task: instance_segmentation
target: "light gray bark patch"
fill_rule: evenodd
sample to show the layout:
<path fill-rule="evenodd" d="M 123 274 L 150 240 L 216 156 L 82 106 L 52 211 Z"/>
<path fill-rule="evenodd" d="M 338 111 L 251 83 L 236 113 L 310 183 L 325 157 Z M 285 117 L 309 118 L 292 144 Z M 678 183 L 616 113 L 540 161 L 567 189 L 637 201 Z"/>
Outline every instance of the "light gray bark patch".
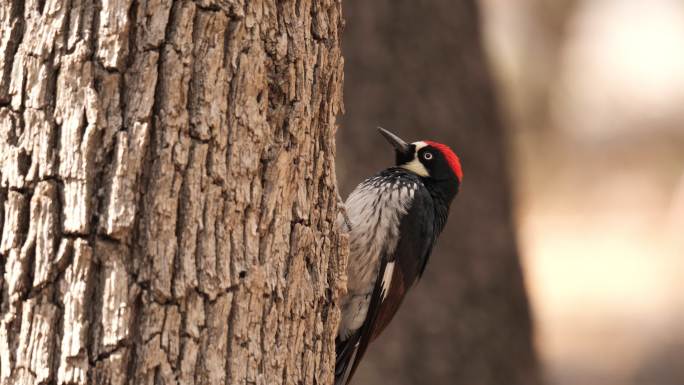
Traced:
<path fill-rule="evenodd" d="M 69 251 L 73 253 L 72 262 L 65 272 L 61 285 L 62 289 L 62 305 L 64 309 L 62 338 L 60 349 L 60 359 L 57 378 L 58 384 L 73 384 L 84 385 L 88 383 L 88 373 L 90 368 L 89 359 L 89 352 L 91 348 L 88 344 L 87 338 L 92 320 L 89 319 L 89 310 L 92 300 L 94 279 L 92 274 L 93 262 L 92 250 L 86 240 L 78 239 L 74 242 L 67 238 L 63 243 L 64 247 L 59 249 L 74 249 Z"/>
<path fill-rule="evenodd" d="M 0 253 L 6 256 L 9 251 L 13 249 L 17 249 L 23 243 L 28 231 L 29 223 L 29 201 L 25 195 L 16 191 L 10 190 L 7 195 L 7 199 L 4 203 L 4 209 L 5 215 L 2 236 L 0 243 Z"/>
<path fill-rule="evenodd" d="M 95 243 L 94 252 L 98 259 L 100 266 L 100 276 L 98 277 L 101 306 L 98 316 L 97 335 L 98 346 L 95 354 L 100 355 L 109 353 L 119 348 L 128 338 L 131 334 L 131 322 L 134 310 L 134 301 L 136 293 L 130 274 L 127 270 L 126 249 L 121 245 L 107 241 L 99 241 Z"/>
<path fill-rule="evenodd" d="M 28 299 L 23 307 L 22 324 L 19 335 L 19 341 L 16 359 L 16 384 L 25 385 L 47 383 L 53 378 L 53 355 L 55 340 L 54 330 L 57 319 L 60 315 L 58 307 L 41 299 Z"/>
<path fill-rule="evenodd" d="M 56 274 L 55 270 L 57 267 L 54 261 L 59 243 L 60 232 L 57 193 L 55 183 L 51 181 L 46 181 L 37 183 L 31 202 L 31 208 L 30 225 L 26 247 L 34 250 L 25 252 L 35 255 L 33 271 L 33 287 L 38 288 L 48 283 L 51 278 Z M 31 245 L 27 245 L 30 241 Z"/>
<path fill-rule="evenodd" d="M 137 210 L 137 195 L 139 179 L 142 172 L 142 161 L 147 148 L 149 133 L 149 123 L 134 122 L 130 132 L 118 132 L 116 138 L 116 145 L 114 159 L 114 172 L 103 218 L 100 224 L 103 232 L 114 239 L 122 239 L 129 236 L 135 221 Z"/>
<path fill-rule="evenodd" d="M 0 13 L 0 104 L 7 104 L 10 98 L 9 89 L 13 65 L 22 35 L 24 28 L 24 23 L 20 15 L 22 12 L 23 2 L 15 1 L 9 1 L 9 4 L 2 8 L 4 12 Z"/>
<path fill-rule="evenodd" d="M 94 88 L 93 69 L 92 63 L 87 61 L 87 47 L 83 44 L 79 44 L 73 53 L 62 57 L 61 62 L 62 68 L 57 79 L 55 122 L 60 125 L 59 174 L 64 181 L 63 194 L 64 198 L 62 214 L 64 219 L 63 228 L 66 233 L 77 234 L 85 234 L 89 232 L 94 187 L 93 182 L 96 173 L 95 156 L 98 150 L 99 129 L 97 119 L 98 94 Z"/>
<path fill-rule="evenodd" d="M 130 22 L 128 11 L 131 6 L 132 0 L 116 0 L 114 1 L 106 1 L 101 4 L 102 8 L 99 13 L 99 18 L 97 36 L 97 44 L 96 51 L 98 60 L 100 60 L 104 67 L 110 69 L 120 69 L 127 54 L 128 48 L 128 34 Z"/>

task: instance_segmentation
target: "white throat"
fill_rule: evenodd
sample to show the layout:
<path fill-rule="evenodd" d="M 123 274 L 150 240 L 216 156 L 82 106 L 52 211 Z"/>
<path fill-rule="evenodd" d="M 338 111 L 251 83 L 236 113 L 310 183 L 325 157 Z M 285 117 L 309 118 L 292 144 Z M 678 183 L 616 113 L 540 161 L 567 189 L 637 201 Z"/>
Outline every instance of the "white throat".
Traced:
<path fill-rule="evenodd" d="M 430 175 L 424 165 L 420 162 L 418 154 L 419 150 L 427 146 L 427 143 L 422 141 L 412 143 L 415 147 L 415 152 L 412 161 L 407 163 L 399 166 L 410 171 L 422 177 L 427 177 Z"/>

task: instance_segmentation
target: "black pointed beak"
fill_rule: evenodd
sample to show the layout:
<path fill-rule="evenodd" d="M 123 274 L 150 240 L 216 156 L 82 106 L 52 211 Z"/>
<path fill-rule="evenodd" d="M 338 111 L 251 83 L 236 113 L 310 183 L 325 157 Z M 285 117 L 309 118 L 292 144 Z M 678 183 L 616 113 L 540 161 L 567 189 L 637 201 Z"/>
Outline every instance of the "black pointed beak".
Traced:
<path fill-rule="evenodd" d="M 409 155 L 410 149 L 410 145 L 396 135 L 385 129 L 381 127 L 377 127 L 378 130 L 384 137 L 396 150 L 399 154 L 404 155 Z"/>

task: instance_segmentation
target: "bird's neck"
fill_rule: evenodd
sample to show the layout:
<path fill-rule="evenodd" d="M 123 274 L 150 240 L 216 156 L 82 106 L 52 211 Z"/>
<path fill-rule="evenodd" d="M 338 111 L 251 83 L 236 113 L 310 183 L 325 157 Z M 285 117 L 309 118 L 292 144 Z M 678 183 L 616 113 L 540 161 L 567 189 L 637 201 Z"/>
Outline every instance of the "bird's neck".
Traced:
<path fill-rule="evenodd" d="M 436 235 L 438 235 L 443 229 L 446 223 L 451 202 L 456 194 L 458 190 L 451 185 L 447 185 L 445 182 L 430 180 L 426 180 L 425 185 L 433 199 L 435 213 Z"/>

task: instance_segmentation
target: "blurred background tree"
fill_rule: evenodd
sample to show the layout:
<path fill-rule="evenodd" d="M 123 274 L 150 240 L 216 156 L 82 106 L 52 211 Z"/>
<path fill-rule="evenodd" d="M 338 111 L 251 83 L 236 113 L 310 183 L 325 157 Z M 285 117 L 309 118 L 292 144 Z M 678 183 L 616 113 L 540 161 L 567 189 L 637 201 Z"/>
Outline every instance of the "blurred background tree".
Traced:
<path fill-rule="evenodd" d="M 478 6 L 475 1 L 438 0 L 434 1 L 356 1 L 345 2 L 346 27 L 343 39 L 345 62 L 345 115 L 338 136 L 338 164 L 341 189 L 346 194 L 364 178 L 391 164 L 394 152 L 376 133 L 375 126 L 384 126 L 408 140 L 434 139 L 451 145 L 461 158 L 465 174 L 463 189 L 452 206 L 449 224 L 439 240 L 423 280 L 409 297 L 394 322 L 370 350 L 355 379 L 355 383 L 500 385 L 539 384 L 535 354 L 532 345 L 532 328 L 513 227 L 504 125 L 500 116 L 492 80 L 483 49 Z"/>

